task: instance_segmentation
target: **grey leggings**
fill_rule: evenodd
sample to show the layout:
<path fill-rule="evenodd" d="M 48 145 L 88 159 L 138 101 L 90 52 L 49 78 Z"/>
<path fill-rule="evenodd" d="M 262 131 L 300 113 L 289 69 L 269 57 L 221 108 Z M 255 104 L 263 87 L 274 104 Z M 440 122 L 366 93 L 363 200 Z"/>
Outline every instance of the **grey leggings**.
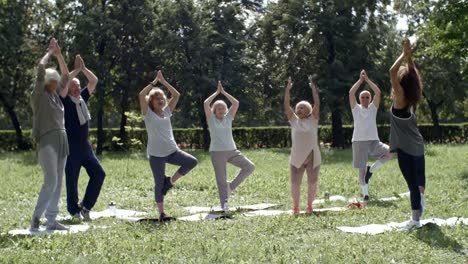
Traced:
<path fill-rule="evenodd" d="M 155 185 L 154 189 L 155 195 L 155 201 L 160 204 L 164 199 L 163 190 L 166 175 L 165 174 L 165 167 L 166 163 L 182 166 L 177 171 L 181 176 L 185 175 L 196 166 L 198 162 L 196 158 L 189 154 L 181 150 L 177 150 L 177 151 L 169 155 L 170 156 L 160 157 L 150 156 L 149 160 L 151 169 L 152 169 Z"/>
<path fill-rule="evenodd" d="M 40 191 L 35 209 L 33 215 L 36 218 L 40 218 L 45 211 L 46 220 L 50 223 L 54 222 L 58 214 L 59 210 L 58 206 L 61 194 L 62 182 L 66 160 L 66 155 L 62 158 L 58 156 L 57 150 L 51 145 L 47 145 L 39 149 L 38 154 L 38 158 L 44 174 L 44 182 Z"/>
<path fill-rule="evenodd" d="M 234 150 L 230 151 L 214 151 L 210 152 L 212 163 L 214 168 L 221 206 L 223 206 L 225 202 L 229 195 L 228 192 L 228 183 L 231 191 L 235 190 L 255 169 L 255 165 L 238 150 Z M 230 184 L 227 181 L 227 164 L 228 162 L 241 169 L 237 175 Z"/>

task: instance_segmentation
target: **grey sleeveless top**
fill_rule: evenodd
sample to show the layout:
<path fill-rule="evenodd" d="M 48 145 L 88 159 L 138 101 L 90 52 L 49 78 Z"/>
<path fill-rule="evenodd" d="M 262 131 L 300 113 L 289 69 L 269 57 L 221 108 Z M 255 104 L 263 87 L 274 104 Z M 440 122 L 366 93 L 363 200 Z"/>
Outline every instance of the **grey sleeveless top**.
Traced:
<path fill-rule="evenodd" d="M 423 138 L 418 129 L 416 122 L 416 117 L 413 111 L 410 110 L 410 118 L 402 118 L 395 116 L 392 110 L 393 106 L 392 104 L 390 111 L 391 118 L 390 119 L 390 152 L 396 152 L 398 148 L 411 155 L 416 156 L 420 156 L 424 155 L 424 142 Z"/>

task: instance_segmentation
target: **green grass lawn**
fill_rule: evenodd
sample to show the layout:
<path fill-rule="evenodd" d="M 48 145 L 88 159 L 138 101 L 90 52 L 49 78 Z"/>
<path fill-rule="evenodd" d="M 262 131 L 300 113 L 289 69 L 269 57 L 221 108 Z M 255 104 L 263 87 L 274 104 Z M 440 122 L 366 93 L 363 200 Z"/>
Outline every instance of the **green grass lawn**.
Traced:
<path fill-rule="evenodd" d="M 42 173 L 33 152 L 21 153 L 0 153 L 0 263 L 168 263 L 367 263 L 468 263 L 468 230 L 467 226 L 443 227 L 433 226 L 411 231 L 393 232 L 372 236 L 343 233 L 335 228 L 342 225 L 357 226 L 374 223 L 402 222 L 409 219 L 411 210 L 408 198 L 384 203 L 370 202 L 365 210 L 353 210 L 300 217 L 285 215 L 273 217 L 247 217 L 237 212 L 232 220 L 189 222 L 178 221 L 164 224 L 136 224 L 108 218 L 95 221 L 91 224 L 110 227 L 65 236 L 13 237 L 5 233 L 12 229 L 28 228 L 30 219 L 42 181 Z M 427 207 L 423 218 L 447 218 L 455 216 L 468 217 L 468 191 L 468 145 L 426 145 L 426 174 L 427 180 L 426 199 Z M 154 205 L 153 179 L 148 162 L 143 154 L 105 153 L 100 159 L 107 174 L 100 198 L 93 210 L 104 210 L 112 199 L 121 208 L 151 212 L 152 217 L 158 216 Z M 289 190 L 288 149 L 244 150 L 243 153 L 256 164 L 256 171 L 236 191 L 230 200 L 230 206 L 267 202 L 281 204 L 280 209 L 291 209 L 292 200 Z M 218 205 L 217 189 L 209 155 L 201 151 L 192 151 L 199 161 L 199 165 L 176 185 L 165 198 L 167 213 L 174 216 L 188 216 L 183 207 L 195 205 Z M 351 150 L 323 150 L 317 198 L 322 198 L 326 192 L 351 197 L 361 197 L 356 172 L 352 167 Z M 373 176 L 369 190 L 371 197 L 385 197 L 408 191 L 395 158 L 379 169 Z M 87 180 L 87 173 L 83 169 L 79 187 L 82 194 Z M 61 214 L 66 215 L 65 187 L 63 187 Z M 305 209 L 305 177 L 301 207 Z M 343 206 L 345 203 L 329 203 L 324 207 Z M 234 167 L 229 167 L 230 177 L 237 171 Z M 169 165 L 168 170 L 172 173 L 176 168 Z"/>

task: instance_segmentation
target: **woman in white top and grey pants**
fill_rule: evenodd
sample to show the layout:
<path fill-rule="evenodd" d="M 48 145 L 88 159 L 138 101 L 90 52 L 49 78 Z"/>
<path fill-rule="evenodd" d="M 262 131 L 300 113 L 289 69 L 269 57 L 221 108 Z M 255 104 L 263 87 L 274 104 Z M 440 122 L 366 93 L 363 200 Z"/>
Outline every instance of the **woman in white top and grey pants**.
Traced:
<path fill-rule="evenodd" d="M 293 201 L 293 213 L 297 215 L 300 211 L 299 206 L 300 188 L 304 171 L 306 171 L 308 184 L 306 213 L 310 213 L 313 211 L 312 204 L 315 198 L 318 187 L 318 178 L 321 161 L 321 156 L 318 141 L 318 124 L 320 112 L 320 103 L 317 89 L 310 76 L 309 86 L 311 86 L 314 103 L 314 108 L 308 101 L 300 101 L 296 106 L 294 111 L 290 104 L 290 91 L 293 84 L 290 77 L 285 90 L 284 105 L 284 109 L 288 120 L 291 126 L 292 139 L 292 143 L 290 159 L 291 181 L 291 190 Z"/>
<path fill-rule="evenodd" d="M 228 211 L 228 201 L 229 195 L 255 170 L 255 165 L 238 150 L 232 136 L 232 122 L 235 117 L 239 105 L 239 101 L 225 91 L 220 82 L 218 82 L 217 91 L 205 100 L 204 105 L 204 109 L 210 133 L 211 140 L 209 150 L 215 172 L 221 206 L 226 211 Z M 228 162 L 242 169 L 231 182 L 227 182 L 227 174 L 226 167 Z M 211 108 L 211 103 L 218 94 L 222 94 L 231 102 L 231 107 L 227 111 L 227 106 L 225 102 L 221 100 L 216 101 Z"/>
<path fill-rule="evenodd" d="M 143 115 L 148 136 L 147 155 L 148 155 L 155 182 L 154 193 L 155 191 L 155 198 L 160 216 L 160 221 L 165 221 L 173 219 L 165 215 L 164 210 L 164 197 L 167 192 L 179 178 L 185 175 L 196 166 L 198 162 L 196 158 L 189 154 L 179 149 L 174 139 L 170 117 L 179 99 L 180 93 L 164 79 L 160 70 L 157 75 L 154 81 L 145 87 L 139 94 L 139 101 L 141 109 Z M 172 177 L 165 177 L 165 167 L 166 163 L 181 166 Z M 167 88 L 171 94 L 171 99 L 168 101 L 163 91 L 159 88 L 153 89 L 158 82 Z"/>

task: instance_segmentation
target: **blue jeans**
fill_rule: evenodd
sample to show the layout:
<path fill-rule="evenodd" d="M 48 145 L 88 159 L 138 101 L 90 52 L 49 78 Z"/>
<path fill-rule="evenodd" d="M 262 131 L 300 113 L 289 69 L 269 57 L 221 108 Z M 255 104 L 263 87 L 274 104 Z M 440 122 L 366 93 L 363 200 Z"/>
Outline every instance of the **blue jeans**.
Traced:
<path fill-rule="evenodd" d="M 154 190 L 155 194 L 155 202 L 159 203 L 163 202 L 164 198 L 163 192 L 163 188 L 166 175 L 165 174 L 165 167 L 166 163 L 181 166 L 177 171 L 181 176 L 185 175 L 196 166 L 198 162 L 196 158 L 189 154 L 181 150 L 177 150 L 177 151 L 169 155 L 164 157 L 160 157 L 150 156 L 149 160 L 151 169 L 152 170 L 155 184 Z"/>
<path fill-rule="evenodd" d="M 420 156 L 414 156 L 409 154 L 405 152 L 400 149 L 397 150 L 398 158 L 398 163 L 401 171 L 407 183 L 410 193 L 411 206 L 412 210 L 421 210 L 421 197 L 420 193 L 419 186 L 425 187 L 425 160 L 424 155 Z"/>
<path fill-rule="evenodd" d="M 79 142 L 72 143 L 70 140 L 70 154 L 67 160 L 65 170 L 66 178 L 67 200 L 67 210 L 72 216 L 80 211 L 78 203 L 79 202 L 78 191 L 78 183 L 81 167 L 84 167 L 88 173 L 89 179 L 84 197 L 83 196 L 82 204 L 86 209 L 90 210 L 94 207 L 99 195 L 106 175 L 101 165 L 95 155 L 89 142 Z"/>

